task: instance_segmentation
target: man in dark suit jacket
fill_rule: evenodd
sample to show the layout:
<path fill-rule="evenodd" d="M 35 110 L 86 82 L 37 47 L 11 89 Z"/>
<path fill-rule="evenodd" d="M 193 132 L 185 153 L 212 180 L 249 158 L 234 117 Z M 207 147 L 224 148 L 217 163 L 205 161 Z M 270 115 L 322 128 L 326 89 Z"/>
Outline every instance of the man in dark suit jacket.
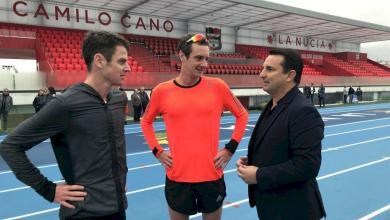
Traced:
<path fill-rule="evenodd" d="M 256 206 L 259 219 L 286 220 L 310 220 L 325 217 L 325 212 L 316 178 L 320 169 L 321 159 L 321 141 L 324 136 L 324 124 L 320 115 L 311 103 L 297 88 L 301 78 L 303 63 L 298 53 L 290 49 L 281 49 L 279 50 L 272 50 L 263 65 L 264 68 L 260 75 L 264 83 L 263 89 L 271 95 L 272 99 L 268 104 L 258 121 L 252 134 L 249 144 L 247 157 L 241 157 L 237 162 L 238 175 L 249 185 L 249 200 L 251 207 Z"/>

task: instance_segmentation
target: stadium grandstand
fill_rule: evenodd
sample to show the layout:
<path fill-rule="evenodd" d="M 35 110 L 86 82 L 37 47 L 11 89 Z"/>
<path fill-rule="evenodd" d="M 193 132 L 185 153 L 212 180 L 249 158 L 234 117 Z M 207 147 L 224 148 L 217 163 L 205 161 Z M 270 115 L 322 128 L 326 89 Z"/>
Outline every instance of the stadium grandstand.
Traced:
<path fill-rule="evenodd" d="M 16 113 L 32 110 L 31 103 L 39 88 L 52 86 L 59 91 L 85 78 L 86 68 L 81 53 L 81 47 L 84 34 L 89 30 L 106 30 L 119 33 L 126 37 L 131 43 L 128 60 L 131 70 L 126 79 L 123 88 L 127 91 L 134 88 L 144 87 L 149 91 L 160 82 L 173 78 L 180 70 L 176 49 L 178 39 L 188 33 L 204 33 L 211 41 L 213 49 L 206 75 L 223 78 L 247 108 L 258 107 L 266 94 L 260 90 L 261 82 L 259 76 L 261 65 L 271 48 L 292 48 L 300 51 L 305 63 L 301 86 L 312 83 L 317 86 L 322 83 L 327 87 L 327 103 L 342 101 L 342 89 L 344 85 L 361 86 L 365 89 L 364 100 L 376 100 L 390 97 L 390 68 L 367 58 L 367 54 L 360 52 L 360 43 L 390 40 L 390 27 L 363 22 L 263 1 L 239 0 L 134 0 L 102 0 L 98 1 L 84 0 L 8 0 L 0 2 L 0 59 L 20 59 L 19 65 L 26 66 L 21 60 L 29 60 L 37 63 L 29 69 L 20 71 L 17 65 L 4 63 L 0 71 L 0 88 L 9 88 L 14 99 Z M 25 117 L 13 121 L 17 123 Z"/>
<path fill-rule="evenodd" d="M 247 185 L 238 174 L 236 161 L 250 153 L 249 145 L 259 144 L 263 137 L 275 133 L 266 143 L 281 143 L 282 147 L 263 154 L 277 171 L 265 179 L 266 187 L 256 190 L 256 194 L 268 191 L 264 198 L 280 197 L 297 207 L 305 207 L 314 200 L 304 200 L 290 196 L 285 192 L 316 194 L 316 199 L 323 200 L 328 220 L 350 219 L 369 220 L 390 219 L 390 85 L 390 61 L 374 61 L 361 51 L 361 44 L 390 40 L 390 27 L 316 12 L 260 0 L 0 0 L 0 91 L 7 87 L 14 104 L 8 115 L 8 129 L 0 130 L 0 143 L 9 142 L 1 146 L 0 167 L 0 219 L 13 220 L 48 220 L 59 219 L 59 214 L 74 213 L 63 207 L 68 202 L 75 205 L 74 214 L 87 208 L 87 199 L 97 200 L 99 205 L 88 210 L 89 214 L 101 213 L 110 214 L 104 207 L 117 205 L 99 196 L 95 183 L 106 183 L 98 176 L 115 177 L 115 189 L 125 188 L 127 201 L 122 203 L 117 195 L 118 207 L 127 206 L 126 217 L 133 220 L 160 220 L 169 219 L 168 203 L 165 197 L 166 169 L 153 155 L 163 154 L 148 147 L 140 125 L 134 117 L 132 105 L 129 100 L 128 124 L 123 127 L 126 149 L 122 152 L 121 124 L 111 123 L 110 117 L 122 123 L 122 111 L 106 111 L 103 117 L 65 110 L 72 117 L 94 122 L 73 126 L 51 126 L 38 119 L 42 112 L 35 114 L 35 97 L 39 102 L 37 94 L 50 94 L 53 88 L 59 92 L 85 79 L 87 72 L 81 49 L 85 35 L 90 30 L 104 30 L 121 34 L 130 42 L 128 61 L 131 71 L 127 74 L 122 87 L 130 99 L 134 89 L 145 89 L 149 95 L 157 84 L 174 78 L 180 73 L 181 63 L 176 50 L 180 38 L 187 34 L 202 33 L 209 39 L 211 50 L 206 76 L 222 78 L 229 86 L 232 92 L 249 111 L 248 123 L 237 149 L 222 169 L 227 195 L 216 199 L 217 204 L 223 199 L 222 220 L 258 220 L 256 208 L 250 208 Z M 276 111 L 265 111 L 264 118 L 274 112 L 273 116 L 265 120 L 266 125 L 257 123 L 261 109 L 271 98 L 262 88 L 261 72 L 263 62 L 272 48 L 292 48 L 299 52 L 304 61 L 303 77 L 299 86 L 302 91 L 305 85 L 315 87 L 314 104 L 318 106 L 318 87 L 323 83 L 326 88 L 326 108 L 317 108 L 324 122 L 324 134 L 306 136 L 307 131 L 320 130 L 323 124 L 303 119 L 307 115 L 289 103 L 283 103 L 284 107 Z M 207 134 L 221 148 L 234 141 L 231 136 L 236 126 L 234 115 L 227 113 L 220 114 L 223 108 L 216 108 L 215 112 L 220 124 L 219 134 L 191 123 L 199 118 L 197 111 L 187 111 L 186 107 L 181 107 L 187 120 L 181 124 L 193 133 L 167 136 L 171 124 L 165 124 L 159 115 L 153 125 L 158 144 L 168 151 L 171 138 L 191 142 L 198 133 Z M 85 201 L 48 202 L 38 194 L 53 194 L 57 188 L 50 187 L 50 192 L 31 188 L 29 183 L 22 182 L 24 173 L 41 175 L 56 184 L 79 184 L 85 187 Z M 50 129 L 66 129 L 44 142 L 34 134 L 39 133 L 46 138 L 53 133 L 29 128 L 33 135 L 19 135 L 16 126 L 31 116 L 33 122 Z M 182 160 L 171 154 L 175 161 L 193 162 L 194 172 L 202 173 L 203 167 L 197 164 L 196 156 L 207 158 L 202 151 L 192 151 L 198 146 L 183 144 L 189 156 Z M 25 149 L 28 159 L 38 169 L 33 169 L 19 161 L 11 168 L 3 152 L 15 150 L 22 155 Z M 74 167 L 73 155 L 84 155 L 80 160 L 88 168 L 81 175 L 88 174 L 85 183 L 77 180 L 76 173 L 80 167 Z M 347 103 L 347 90 L 350 86 L 354 88 L 361 87 L 364 92 L 358 101 L 364 104 Z M 307 144 L 279 135 L 288 131 L 291 136 L 299 136 L 313 143 Z M 126 182 L 118 182 L 115 173 L 127 171 Z M 295 112 L 282 117 L 277 114 L 286 110 L 289 105 Z M 103 146 L 93 150 L 100 155 L 91 154 L 91 147 L 86 142 Z M 105 172 L 96 162 L 88 162 L 91 157 L 113 172 Z M 264 129 L 262 137 L 251 138 L 251 133 Z M 141 113 L 147 105 L 139 98 L 140 106 L 135 112 Z M 42 189 L 49 189 L 44 182 L 31 178 Z M 12 144 L 12 139 L 20 141 L 28 140 L 29 144 Z M 284 120 L 284 125 L 271 127 L 276 120 Z M 117 156 L 126 159 L 126 167 L 117 161 Z M 202 219 L 202 213 L 189 216 L 189 219 Z M 274 162 L 278 155 L 283 155 L 282 164 Z M 301 169 L 306 160 L 311 162 L 308 169 Z M 314 184 L 314 177 L 318 180 L 321 196 Z M 5 109 L 6 101 L 0 101 L 0 111 Z M 93 107 L 85 107 L 88 111 L 103 112 Z M 203 126 L 215 126 L 211 119 Z M 284 172 L 282 166 L 291 167 L 291 171 Z M 105 109 L 111 104 L 102 99 Z M 259 165 L 258 174 L 264 171 L 263 165 Z M 314 191 L 304 189 L 299 186 L 310 186 Z M 273 213 L 288 213 L 279 208 Z M 312 168 L 321 161 L 321 169 Z M 329 1 L 318 1 L 319 7 Z M 68 120 L 49 114 L 54 119 Z M 280 205 L 276 198 L 271 205 Z M 297 111 L 299 117 L 290 120 Z M 110 158 L 107 164 L 100 158 Z M 72 182 L 67 180 L 66 175 L 71 176 Z M 104 186 L 109 190 L 111 182 Z M 55 140 L 61 140 L 56 147 Z M 315 156 L 321 150 L 321 157 Z M 280 191 L 279 186 L 287 186 Z"/>

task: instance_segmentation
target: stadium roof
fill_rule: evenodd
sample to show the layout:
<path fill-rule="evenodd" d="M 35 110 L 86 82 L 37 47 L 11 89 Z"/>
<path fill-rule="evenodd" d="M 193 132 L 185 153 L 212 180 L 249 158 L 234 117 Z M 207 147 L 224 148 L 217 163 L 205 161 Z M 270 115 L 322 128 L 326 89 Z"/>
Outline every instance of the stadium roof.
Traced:
<path fill-rule="evenodd" d="M 46 2 L 59 3 L 66 5 L 74 5 L 89 8 L 123 11 L 133 14 L 174 19 L 194 23 L 242 28 L 287 34 L 354 43 L 360 43 L 390 40 L 390 27 L 330 15 L 260 0 L 46 0 Z"/>

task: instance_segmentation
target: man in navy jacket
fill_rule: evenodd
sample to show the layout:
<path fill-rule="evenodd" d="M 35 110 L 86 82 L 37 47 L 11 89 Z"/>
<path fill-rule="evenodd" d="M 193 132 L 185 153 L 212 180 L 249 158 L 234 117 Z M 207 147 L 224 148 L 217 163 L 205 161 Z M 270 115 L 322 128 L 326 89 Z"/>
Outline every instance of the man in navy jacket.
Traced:
<path fill-rule="evenodd" d="M 312 104 L 298 89 L 303 67 L 303 63 L 298 53 L 290 49 L 271 50 L 263 65 L 264 68 L 260 75 L 264 83 L 263 90 L 270 94 L 272 98 L 261 115 L 256 125 L 250 140 L 247 157 L 241 157 L 237 162 L 238 175 L 249 185 L 249 200 L 251 207 L 256 206 L 259 218 L 277 220 L 293 219 L 306 220 L 319 219 L 326 216 L 316 178 L 320 169 L 321 159 L 321 141 L 324 136 L 324 124 L 320 115 Z"/>

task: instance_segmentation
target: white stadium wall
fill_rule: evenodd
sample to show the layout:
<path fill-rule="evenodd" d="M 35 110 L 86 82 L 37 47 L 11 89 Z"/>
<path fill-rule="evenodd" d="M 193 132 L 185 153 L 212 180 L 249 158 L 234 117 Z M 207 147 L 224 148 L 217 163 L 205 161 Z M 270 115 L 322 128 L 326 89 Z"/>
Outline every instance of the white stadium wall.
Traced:
<path fill-rule="evenodd" d="M 359 52 L 360 50 L 360 44 L 356 44 L 344 42 L 337 42 L 336 45 L 336 52 Z"/>
<path fill-rule="evenodd" d="M 45 83 L 44 74 L 37 72 L 29 72 L 13 73 L 9 71 L 0 71 L 0 88 L 7 88 L 11 90 L 38 90 L 41 88 L 45 87 Z"/>
<path fill-rule="evenodd" d="M 360 44 L 357 44 L 331 41 L 323 39 L 316 38 L 312 38 L 279 33 L 273 33 L 269 32 L 246 29 L 239 29 L 237 32 L 237 44 L 255 45 L 260 46 L 270 47 L 287 48 L 291 48 L 301 50 L 315 51 L 328 52 L 343 52 L 347 51 L 352 52 L 360 52 Z"/>
<path fill-rule="evenodd" d="M 37 91 L 42 88 L 46 87 L 45 83 L 45 79 L 43 78 L 43 74 L 37 72 L 33 72 L 13 73 L 9 71 L 0 71 L 0 89 L 7 88 L 12 91 L 21 91 L 17 93 L 10 92 L 13 98 L 14 105 L 30 105 L 36 95 L 36 92 L 30 92 L 33 91 Z M 28 91 L 23 93 L 22 91 Z"/>
<path fill-rule="evenodd" d="M 262 46 L 267 46 L 265 42 L 266 42 L 267 35 L 265 32 L 254 30 L 243 29 L 239 29 L 237 32 L 237 39 L 236 43 L 239 44 L 251 45 Z"/>
<path fill-rule="evenodd" d="M 7 88 L 11 90 L 13 90 L 14 84 L 14 78 L 13 74 L 9 71 L 6 71 L 0 70 L 0 90 L 4 89 L 2 88 Z"/>

